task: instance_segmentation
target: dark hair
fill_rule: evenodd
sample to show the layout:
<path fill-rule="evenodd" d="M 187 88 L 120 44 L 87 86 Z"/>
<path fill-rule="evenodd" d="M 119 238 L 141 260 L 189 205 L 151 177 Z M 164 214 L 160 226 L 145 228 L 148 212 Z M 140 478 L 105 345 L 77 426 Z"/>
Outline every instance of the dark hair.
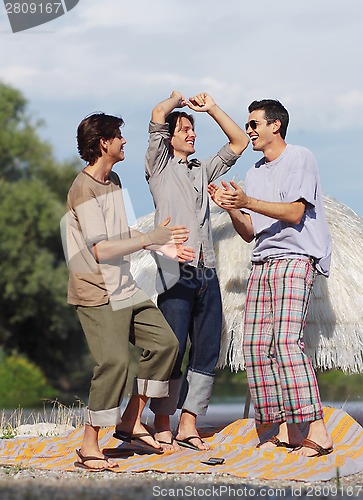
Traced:
<path fill-rule="evenodd" d="M 288 125 L 289 121 L 289 116 L 288 112 L 282 104 L 277 100 L 267 99 L 257 101 L 253 101 L 248 108 L 249 113 L 250 112 L 258 110 L 265 110 L 265 117 L 268 123 L 272 123 L 276 120 L 279 120 L 281 122 L 280 133 L 281 137 L 285 140 Z"/>
<path fill-rule="evenodd" d="M 191 123 L 194 130 L 194 117 L 191 115 L 181 111 L 175 111 L 171 113 L 166 117 L 166 123 L 168 123 L 169 127 L 170 138 L 171 137 L 173 137 L 178 120 L 183 117 L 188 119 Z"/>
<path fill-rule="evenodd" d="M 83 119 L 79 125 L 77 131 L 77 144 L 80 157 L 91 165 L 95 163 L 98 158 L 102 156 L 100 145 L 100 140 L 103 139 L 110 140 L 114 138 L 118 135 L 120 127 L 124 125 L 123 118 L 104 114 L 101 112 L 92 114 Z"/>

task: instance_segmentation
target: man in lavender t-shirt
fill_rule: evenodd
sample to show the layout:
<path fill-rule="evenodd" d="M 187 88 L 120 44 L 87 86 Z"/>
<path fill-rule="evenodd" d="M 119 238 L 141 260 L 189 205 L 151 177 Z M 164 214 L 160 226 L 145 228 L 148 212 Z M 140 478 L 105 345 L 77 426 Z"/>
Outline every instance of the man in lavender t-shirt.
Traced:
<path fill-rule="evenodd" d="M 255 410 L 256 424 L 279 424 L 279 432 L 269 440 L 258 445 L 262 449 L 278 447 L 293 448 L 295 453 L 307 456 L 322 456 L 333 452 L 333 442 L 325 427 L 321 402 L 315 374 L 310 361 L 304 352 L 303 333 L 307 311 L 316 272 L 328 277 L 332 245 L 324 211 L 323 201 L 316 162 L 311 152 L 306 148 L 286 144 L 285 139 L 289 118 L 287 110 L 276 100 L 253 101 L 248 109 L 250 114 L 246 129 L 255 151 L 261 151 L 264 156 L 247 172 L 245 190 L 233 182 L 222 182 L 222 189 L 213 184 L 209 185 L 209 192 L 216 203 L 228 211 L 235 229 L 246 242 L 256 241 L 252 256 L 252 270 L 248 281 L 245 314 L 243 349 L 249 386 Z M 309 423 L 307 439 L 303 437 L 297 425 L 304 422 Z"/>

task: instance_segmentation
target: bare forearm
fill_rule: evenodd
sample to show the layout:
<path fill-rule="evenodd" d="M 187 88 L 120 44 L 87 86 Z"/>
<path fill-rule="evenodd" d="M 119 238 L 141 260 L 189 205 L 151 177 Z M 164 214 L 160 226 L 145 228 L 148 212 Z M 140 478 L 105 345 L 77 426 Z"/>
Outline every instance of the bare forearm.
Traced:
<path fill-rule="evenodd" d="M 249 243 L 254 239 L 254 232 L 250 217 L 247 215 L 242 213 L 237 209 L 228 211 L 231 218 L 232 223 L 237 233 L 241 236 L 243 240 Z"/>
<path fill-rule="evenodd" d="M 144 235 L 140 234 L 130 238 L 119 240 L 104 240 L 94 245 L 93 249 L 96 260 L 100 263 L 105 263 L 140 250 L 144 248 L 145 244 L 145 240 Z"/>
<path fill-rule="evenodd" d="M 247 197 L 248 199 L 247 203 L 241 208 L 247 208 L 252 211 L 272 218 L 293 224 L 299 224 L 303 216 L 305 208 L 304 202 L 298 201 L 290 203 L 274 202 L 268 202 L 256 199 L 257 198 Z"/>
<path fill-rule="evenodd" d="M 230 142 L 231 149 L 238 155 L 242 153 L 247 147 L 249 142 L 249 138 L 239 126 L 216 104 L 208 110 L 208 114 L 216 121 L 228 138 Z"/>
<path fill-rule="evenodd" d="M 159 123 L 165 123 L 166 118 L 174 109 L 180 105 L 181 101 L 181 97 L 177 95 L 174 95 L 163 101 L 158 104 L 152 111 L 152 121 Z"/>

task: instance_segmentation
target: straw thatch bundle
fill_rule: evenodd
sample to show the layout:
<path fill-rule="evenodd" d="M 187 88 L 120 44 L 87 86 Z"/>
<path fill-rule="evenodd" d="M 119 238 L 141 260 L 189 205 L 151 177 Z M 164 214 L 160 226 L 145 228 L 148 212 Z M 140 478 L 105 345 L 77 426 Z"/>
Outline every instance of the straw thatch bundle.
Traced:
<path fill-rule="evenodd" d="M 305 330 L 305 350 L 311 359 L 315 367 L 325 369 L 336 368 L 355 373 L 363 373 L 363 268 L 360 264 L 363 241 L 363 220 L 345 205 L 325 196 L 326 214 L 333 240 L 333 249 L 331 273 L 328 279 L 318 275 L 314 288 Z M 223 300 L 224 322 L 219 367 L 230 366 L 231 370 L 244 369 L 244 364 L 242 350 L 243 322 L 246 286 L 250 268 L 250 256 L 254 243 L 246 244 L 235 231 L 226 212 L 213 205 L 211 211 L 214 244 L 217 258 L 217 268 Z M 156 300 L 155 282 L 156 272 L 156 263 L 149 252 L 138 252 L 132 258 L 132 271 L 138 283 L 152 299 Z M 143 231 L 153 229 L 154 213 L 138 218 L 137 228 Z"/>

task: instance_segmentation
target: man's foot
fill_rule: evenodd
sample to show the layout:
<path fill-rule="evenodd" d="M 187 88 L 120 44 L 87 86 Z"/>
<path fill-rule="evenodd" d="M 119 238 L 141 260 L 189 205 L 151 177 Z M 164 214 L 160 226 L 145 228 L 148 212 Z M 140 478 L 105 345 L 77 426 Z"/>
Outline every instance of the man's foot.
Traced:
<path fill-rule="evenodd" d="M 272 436 L 272 437 L 263 443 L 259 443 L 256 447 L 256 448 L 261 449 L 266 449 L 274 447 L 277 448 L 290 448 L 292 449 L 296 446 L 283 441 L 281 441 L 276 437 L 278 436 Z M 273 446 L 270 445 L 272 444 Z"/>
<path fill-rule="evenodd" d="M 294 448 L 301 444 L 301 443 L 304 438 L 301 432 L 296 424 L 287 424 L 286 422 L 282 422 L 279 427 L 279 431 L 277 435 L 264 442 L 257 445 L 257 448 L 261 450 L 265 450 L 277 448 Z"/>
<path fill-rule="evenodd" d="M 132 429 L 126 428 L 122 428 L 120 425 L 115 428 L 115 432 L 114 437 L 123 440 L 127 442 L 137 442 L 137 444 L 144 444 L 148 447 L 150 447 L 158 451 L 163 451 L 161 446 L 146 429 L 141 423 L 137 423 Z"/>
<path fill-rule="evenodd" d="M 322 419 L 319 419 L 310 423 L 309 431 L 308 435 L 306 439 L 301 441 L 296 449 L 292 451 L 292 453 L 308 457 L 320 456 L 328 454 L 333 451 L 333 441 L 331 437 L 328 433 L 326 429 L 325 425 Z"/>
<path fill-rule="evenodd" d="M 154 438 L 160 443 L 163 450 L 166 451 L 181 451 L 179 446 L 174 439 L 171 430 L 170 417 L 169 415 L 155 414 L 154 423 Z"/>
<path fill-rule="evenodd" d="M 318 457 L 327 455 L 333 452 L 333 446 L 323 447 L 311 440 L 306 438 L 307 439 L 304 439 L 300 446 L 299 446 L 293 451 L 297 453 L 295 454 L 300 454 L 299 452 L 305 450 L 309 450 L 309 454 L 306 454 L 306 452 L 302 453 L 300 453 L 304 456 L 309 457 Z M 310 449 L 311 451 L 312 454 L 310 454 Z"/>
<path fill-rule="evenodd" d="M 206 451 L 210 450 L 209 445 L 202 440 L 197 430 L 196 425 L 196 415 L 185 410 L 182 411 L 175 440 L 180 446 L 188 447 L 193 449 L 202 451 Z"/>
<path fill-rule="evenodd" d="M 110 469 L 119 466 L 116 462 L 106 457 L 98 450 L 94 450 L 94 453 L 87 453 L 83 450 L 79 449 L 75 449 L 78 456 L 77 460 L 74 465 L 81 468 L 94 471 L 102 471 Z"/>
<path fill-rule="evenodd" d="M 155 432 L 154 437 L 158 443 L 160 443 L 161 446 L 164 451 L 180 451 L 180 447 L 176 442 L 174 439 L 171 431 L 163 431 L 159 432 Z"/>

